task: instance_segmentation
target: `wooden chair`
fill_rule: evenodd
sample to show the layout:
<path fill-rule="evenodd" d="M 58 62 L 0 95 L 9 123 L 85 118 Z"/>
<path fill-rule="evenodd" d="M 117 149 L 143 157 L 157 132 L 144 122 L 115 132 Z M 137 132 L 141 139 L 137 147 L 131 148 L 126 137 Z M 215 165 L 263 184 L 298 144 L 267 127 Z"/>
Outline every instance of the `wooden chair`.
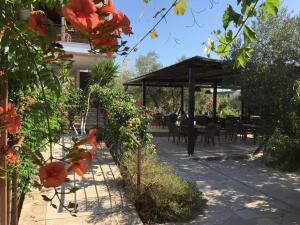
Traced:
<path fill-rule="evenodd" d="M 221 124 L 209 123 L 206 127 L 204 133 L 204 142 L 208 144 L 209 144 L 210 140 L 211 140 L 213 145 L 215 145 L 215 136 L 219 137 L 218 138 L 218 142 L 220 143 L 220 138 Z"/>
<path fill-rule="evenodd" d="M 175 139 L 178 138 L 180 132 L 179 127 L 175 124 L 177 123 L 173 123 L 169 122 L 168 125 L 168 143 L 171 136 L 172 138 L 173 136 L 173 142 L 175 142 Z M 177 142 L 178 144 L 178 141 Z"/>
<path fill-rule="evenodd" d="M 234 138 L 235 140 L 236 133 L 236 129 L 234 120 L 230 120 L 232 119 L 228 120 L 225 120 L 225 139 L 226 141 L 228 136 L 232 142 Z"/>

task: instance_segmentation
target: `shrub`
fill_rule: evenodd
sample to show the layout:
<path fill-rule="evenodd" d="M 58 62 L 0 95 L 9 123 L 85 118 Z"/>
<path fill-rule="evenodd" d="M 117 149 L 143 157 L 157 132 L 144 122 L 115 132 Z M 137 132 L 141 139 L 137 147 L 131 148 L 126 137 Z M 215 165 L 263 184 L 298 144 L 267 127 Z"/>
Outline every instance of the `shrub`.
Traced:
<path fill-rule="evenodd" d="M 197 188 L 195 183 L 185 181 L 181 177 L 177 176 L 173 168 L 169 164 L 159 162 L 157 156 L 153 153 L 154 149 L 153 145 L 147 145 L 142 154 L 141 177 L 141 190 L 139 204 L 140 205 L 139 212 L 141 218 L 144 222 L 151 223 L 156 223 L 186 221 L 194 218 L 202 212 L 206 202 L 203 197 L 201 192 Z M 121 163 L 121 172 L 124 178 L 126 190 L 131 201 L 136 201 L 136 154 L 132 151 L 128 151 L 123 156 Z"/>
<path fill-rule="evenodd" d="M 271 157 L 270 161 L 267 162 L 267 165 L 277 169 L 290 172 L 295 171 L 300 169 L 300 139 L 298 138 L 292 138 L 279 132 L 280 131 L 275 131 L 275 132 L 270 138 L 267 143 L 267 152 Z"/>

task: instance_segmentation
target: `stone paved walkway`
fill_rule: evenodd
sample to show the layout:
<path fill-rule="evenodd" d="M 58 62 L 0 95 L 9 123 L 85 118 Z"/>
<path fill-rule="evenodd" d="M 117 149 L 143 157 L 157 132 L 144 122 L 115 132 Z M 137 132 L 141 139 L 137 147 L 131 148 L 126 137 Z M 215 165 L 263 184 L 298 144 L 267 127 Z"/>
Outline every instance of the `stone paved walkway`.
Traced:
<path fill-rule="evenodd" d="M 69 212 L 63 209 L 62 205 L 56 200 L 57 209 L 53 208 L 46 202 L 42 200 L 41 194 L 46 194 L 47 196 L 51 196 L 51 192 L 44 190 L 41 192 L 34 192 L 31 197 L 26 198 L 22 212 L 19 225 L 82 225 L 99 224 L 103 225 L 118 224 L 126 224 L 130 225 L 135 224 L 142 224 L 134 208 L 126 200 L 122 188 L 117 182 L 121 175 L 110 154 L 107 149 L 99 149 L 98 159 L 96 159 L 86 175 L 81 178 L 74 174 L 70 175 L 71 182 L 62 186 L 62 191 L 75 186 L 81 188 L 74 194 L 59 195 L 66 206 L 70 202 L 78 204 L 78 210 L 77 217 L 72 217 Z M 61 154 L 61 151 L 56 151 L 57 154 Z M 63 139 L 65 142 L 69 139 Z"/>
<path fill-rule="evenodd" d="M 186 147 L 183 145 L 177 145 L 167 141 L 166 137 L 156 137 L 153 142 L 158 146 L 157 154 L 162 161 L 171 163 L 176 169 L 177 173 L 184 178 L 196 182 L 199 190 L 203 191 L 208 201 L 208 206 L 203 216 L 200 216 L 188 224 L 215 225 L 300 225 L 300 174 L 294 173 L 282 173 L 266 167 L 259 159 L 253 160 L 249 159 L 245 160 L 219 160 L 207 161 L 202 158 L 206 155 L 216 155 L 213 153 L 218 153 L 218 146 L 206 148 L 197 146 L 194 158 L 188 158 L 186 152 Z M 201 152 L 201 148 L 206 150 Z"/>

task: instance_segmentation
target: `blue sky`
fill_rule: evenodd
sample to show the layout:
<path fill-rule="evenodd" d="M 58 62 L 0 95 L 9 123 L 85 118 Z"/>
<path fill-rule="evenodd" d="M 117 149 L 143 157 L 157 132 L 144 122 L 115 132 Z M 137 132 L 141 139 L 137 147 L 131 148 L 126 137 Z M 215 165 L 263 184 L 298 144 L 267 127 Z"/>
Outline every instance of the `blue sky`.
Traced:
<path fill-rule="evenodd" d="M 129 65 L 132 66 L 139 55 L 143 55 L 150 51 L 154 51 L 158 53 L 161 63 L 165 66 L 175 63 L 176 59 L 184 55 L 190 57 L 197 55 L 205 56 L 203 43 L 211 36 L 211 32 L 222 27 L 222 17 L 224 10 L 229 3 L 235 6 L 236 4 L 236 0 L 214 0 L 215 4 L 211 5 L 210 0 L 188 0 L 188 7 L 191 6 L 195 12 L 195 16 L 200 27 L 196 25 L 192 27 L 186 27 L 193 24 L 194 20 L 189 8 L 185 16 L 178 16 L 172 11 L 167 18 L 167 22 L 162 22 L 157 29 L 159 37 L 155 39 L 146 38 L 142 44 L 138 46 L 138 51 L 134 52 L 129 55 Z M 168 8 L 173 0 L 152 0 L 147 4 L 143 3 L 143 0 L 114 0 L 115 8 L 120 9 L 128 16 L 131 21 L 134 35 L 124 39 L 128 41 L 128 46 L 131 47 L 150 29 L 156 21 L 153 16 L 158 10 L 164 7 Z M 283 6 L 285 6 L 291 11 L 298 14 L 300 11 L 300 0 L 283 0 Z M 116 61 L 120 64 L 123 60 L 123 57 L 118 56 Z"/>

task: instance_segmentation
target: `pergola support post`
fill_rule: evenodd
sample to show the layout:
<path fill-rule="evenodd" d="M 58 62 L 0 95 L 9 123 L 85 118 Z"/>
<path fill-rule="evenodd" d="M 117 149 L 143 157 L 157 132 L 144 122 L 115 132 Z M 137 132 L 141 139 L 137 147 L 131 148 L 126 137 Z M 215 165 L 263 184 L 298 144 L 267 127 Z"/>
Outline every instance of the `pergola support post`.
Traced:
<path fill-rule="evenodd" d="M 146 89 L 145 80 L 142 80 L 142 103 L 143 107 L 146 107 Z"/>
<path fill-rule="evenodd" d="M 217 120 L 217 82 L 215 81 L 213 85 L 213 120 L 216 124 Z"/>
<path fill-rule="evenodd" d="M 181 90 L 181 112 L 184 112 L 184 88 L 182 85 Z"/>
<path fill-rule="evenodd" d="M 194 130 L 194 119 L 195 101 L 195 78 L 193 74 L 193 72 L 191 68 L 190 67 L 188 72 L 189 74 L 189 106 L 188 110 L 189 118 L 188 140 L 188 155 L 190 156 L 194 154 L 195 133 Z"/>
<path fill-rule="evenodd" d="M 243 91 L 241 88 L 241 119 L 240 117 L 241 121 L 242 121 L 244 117 L 245 109 L 245 102 L 243 96 Z"/>

